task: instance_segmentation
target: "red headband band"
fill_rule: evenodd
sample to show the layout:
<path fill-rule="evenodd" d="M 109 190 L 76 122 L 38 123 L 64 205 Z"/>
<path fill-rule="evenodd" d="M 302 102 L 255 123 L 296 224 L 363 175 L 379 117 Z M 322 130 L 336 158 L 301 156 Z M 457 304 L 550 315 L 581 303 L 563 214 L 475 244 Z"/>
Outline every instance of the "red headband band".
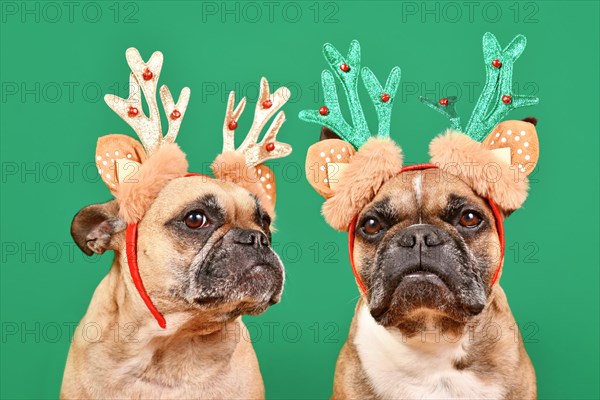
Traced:
<path fill-rule="evenodd" d="M 137 223 L 132 223 L 127 225 L 126 232 L 126 255 L 130 273 L 135 287 L 146 306 L 154 317 L 161 328 L 166 329 L 166 321 L 163 315 L 158 310 L 150 298 L 143 284 L 139 271 L 137 252 L 137 238 L 138 234 L 137 229 Z M 203 174 L 195 173 L 187 173 L 184 177 L 200 176 L 209 177 Z"/>
<path fill-rule="evenodd" d="M 497 282 L 503 263 L 505 247 L 505 239 L 502 213 L 496 203 L 492 199 L 488 198 L 487 200 L 492 210 L 495 220 L 500 242 L 500 257 L 499 264 L 494 273 L 491 284 L 492 286 Z M 349 258 L 354 276 L 357 284 L 364 295 L 367 295 L 367 290 L 355 266 L 353 253 L 354 249 L 355 229 L 358 213 L 352 220 L 348 228 L 348 240 Z M 417 164 L 403 167 L 400 173 L 408 171 L 438 168 L 438 166 L 433 164 L 426 163 L 422 164 Z"/>
<path fill-rule="evenodd" d="M 164 317 L 158 310 L 150 298 L 143 284 L 139 271 L 137 255 L 137 223 L 132 223 L 127 225 L 126 232 L 126 255 L 130 273 L 135 287 L 146 306 L 154 317 L 161 328 L 166 329 L 166 321 Z M 491 199 L 487 199 L 491 208 L 495 219 L 501 245 L 500 261 L 492 280 L 492 286 L 496 283 L 503 264 L 505 245 L 503 222 L 503 218 L 499 208 Z M 353 254 L 355 234 L 355 227 L 358 214 L 353 219 L 348 230 L 348 239 L 349 257 L 353 273 L 360 289 L 363 294 L 367 293 L 366 287 L 362 281 L 355 266 Z M 437 168 L 437 166 L 432 164 L 417 164 L 408 166 L 402 168 L 401 173 L 407 171 Z M 184 177 L 197 176 L 207 176 L 203 174 L 195 173 L 187 173 Z"/>

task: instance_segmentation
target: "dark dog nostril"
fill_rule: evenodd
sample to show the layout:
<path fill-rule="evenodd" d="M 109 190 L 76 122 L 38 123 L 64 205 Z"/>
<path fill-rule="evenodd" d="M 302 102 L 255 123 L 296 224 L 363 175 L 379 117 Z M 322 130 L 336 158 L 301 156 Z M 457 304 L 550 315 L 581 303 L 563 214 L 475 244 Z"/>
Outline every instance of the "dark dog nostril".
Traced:
<path fill-rule="evenodd" d="M 428 226 L 412 226 L 404 230 L 399 239 L 400 246 L 405 247 L 414 247 L 418 244 L 422 247 L 432 247 L 437 246 L 442 244 L 443 242 L 438 234 L 433 229 Z"/>
<path fill-rule="evenodd" d="M 260 242 L 262 245 L 263 246 L 267 247 L 269 244 L 267 237 L 264 234 L 260 233 Z"/>
<path fill-rule="evenodd" d="M 408 234 L 404 234 L 406 235 L 402 235 L 399 241 L 399 244 L 403 247 L 414 247 L 416 243 L 416 240 L 414 235 Z"/>
<path fill-rule="evenodd" d="M 466 305 L 466 309 L 473 315 L 478 315 L 485 307 L 485 303 L 479 302 L 475 302 L 475 303 Z"/>
<path fill-rule="evenodd" d="M 430 234 L 427 234 L 424 236 L 425 244 L 430 247 L 435 246 L 437 246 L 441 244 L 441 240 L 439 238 L 435 233 L 431 232 Z"/>
<path fill-rule="evenodd" d="M 267 237 L 261 232 L 256 230 L 246 229 L 237 229 L 234 233 L 234 242 L 240 244 L 252 246 L 256 248 L 263 247 L 267 247 L 269 243 Z"/>

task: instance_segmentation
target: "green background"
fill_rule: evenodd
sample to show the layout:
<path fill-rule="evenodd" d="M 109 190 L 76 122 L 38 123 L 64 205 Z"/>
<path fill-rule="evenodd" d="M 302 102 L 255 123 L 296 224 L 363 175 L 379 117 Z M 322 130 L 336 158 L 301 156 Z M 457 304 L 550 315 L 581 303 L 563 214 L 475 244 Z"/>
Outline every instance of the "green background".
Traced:
<path fill-rule="evenodd" d="M 72 14 L 64 3 L 12 2 L 2 3 L 1 50 L 1 153 L 2 161 L 1 228 L 1 398 L 57 398 L 72 327 L 83 316 L 95 287 L 108 270 L 113 254 L 88 259 L 73 245 L 68 231 L 72 216 L 83 206 L 111 198 L 94 172 L 93 161 L 96 138 L 110 132 L 133 133 L 102 101 L 101 93 L 127 94 L 128 69 L 124 56 L 126 47 L 136 46 L 146 60 L 155 49 L 166 55 L 161 80 L 177 93 L 186 84 L 193 92 L 177 143 L 188 153 L 192 171 L 203 171 L 221 149 L 221 128 L 227 92 L 234 87 L 254 101 L 259 77 L 290 87 L 294 96 L 285 108 L 288 118 L 278 137 L 295 146 L 291 158 L 271 164 L 279 176 L 276 244 L 287 266 L 287 282 L 282 302 L 258 317 L 245 319 L 252 331 L 269 399 L 324 398 L 330 396 L 336 356 L 345 339 L 358 294 L 347 259 L 346 236 L 331 229 L 320 216 L 321 199 L 306 182 L 302 170 L 306 150 L 318 137 L 318 127 L 297 120 L 298 110 L 321 106 L 320 71 L 326 67 L 320 48 L 328 40 L 345 53 L 352 38 L 361 41 L 364 63 L 383 81 L 394 65 L 402 66 L 402 83 L 392 122 L 392 137 L 402 145 L 409 163 L 426 161 L 428 141 L 449 124 L 444 118 L 418 102 L 421 93 L 433 98 L 459 94 L 461 114 L 466 121 L 484 81 L 480 39 L 485 31 L 493 31 L 504 47 L 518 32 L 527 35 L 529 46 L 515 67 L 515 92 L 540 96 L 539 106 L 515 111 L 510 118 L 537 116 L 542 155 L 526 204 L 506 221 L 507 253 L 502 282 L 536 368 L 540 399 L 599 398 L 598 164 L 599 2 L 367 2 L 149 2 L 76 2 Z M 363 90 L 368 116 L 373 123 L 374 113 Z M 247 128 L 252 112 L 247 111 L 239 126 Z"/>

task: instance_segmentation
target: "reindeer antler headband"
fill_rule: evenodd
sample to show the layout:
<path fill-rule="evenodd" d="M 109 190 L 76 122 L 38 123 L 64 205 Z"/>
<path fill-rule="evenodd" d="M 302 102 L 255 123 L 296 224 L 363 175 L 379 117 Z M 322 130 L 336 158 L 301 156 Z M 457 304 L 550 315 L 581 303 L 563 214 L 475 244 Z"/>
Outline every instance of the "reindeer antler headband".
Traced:
<path fill-rule="evenodd" d="M 528 185 L 527 176 L 534 168 L 539 155 L 535 119 L 498 122 L 514 108 L 535 104 L 539 101 L 536 97 L 515 95 L 512 91 L 512 78 L 513 64 L 523 51 L 526 43 L 525 36 L 519 35 L 503 50 L 492 33 L 486 33 L 483 40 L 484 56 L 487 74 L 486 84 L 464 132 L 454 106 L 457 98 L 445 98 L 436 103 L 422 98 L 422 102 L 449 117 L 452 129 L 432 140 L 430 147 L 431 163 L 402 167 L 402 151 L 389 137 L 391 110 L 400 79 L 400 70 L 394 66 L 384 88 L 368 68 L 360 68 L 360 46 L 356 40 L 351 43 L 348 57 L 343 57 L 330 43 L 324 46 L 325 58 L 345 89 L 354 126 L 350 126 L 342 117 L 333 75 L 330 71 L 322 71 L 322 81 L 326 104 L 317 111 L 303 111 L 298 115 L 302 119 L 330 129 L 341 139 L 327 139 L 310 146 L 306 160 L 306 171 L 309 182 L 326 200 L 321 209 L 327 222 L 336 229 L 349 232 L 349 246 L 352 250 L 355 217 L 374 197 L 384 183 L 405 170 L 432 168 L 436 167 L 463 180 L 479 195 L 488 199 L 495 215 L 502 249 L 504 245 L 501 210 L 507 212 L 520 207 L 527 196 Z M 359 71 L 378 115 L 378 130 L 376 135 L 370 135 L 357 91 Z M 359 277 L 355 272 L 360 287 L 365 290 Z M 497 279 L 499 267 L 493 280 Z M 324 131 L 326 137 L 332 137 Z"/>
<path fill-rule="evenodd" d="M 234 133 L 238 126 L 237 121 L 244 110 L 247 98 L 243 97 L 234 109 L 235 95 L 233 91 L 229 95 L 226 114 L 223 126 L 223 152 L 215 160 L 212 166 L 213 172 L 217 178 L 231 181 L 245 187 L 250 191 L 258 195 L 268 212 L 273 215 L 276 196 L 274 174 L 263 162 L 270 159 L 282 158 L 290 154 L 292 150 L 290 145 L 276 141 L 277 134 L 285 119 L 284 111 L 276 112 L 290 99 L 290 91 L 285 87 L 281 87 L 271 94 L 267 78 L 261 78 L 259 97 L 256 104 L 253 123 L 246 137 L 240 146 L 235 150 Z M 257 142 L 261 132 L 266 124 L 277 112 L 277 114 L 261 141 Z"/>
<path fill-rule="evenodd" d="M 521 107 L 538 104 L 539 98 L 532 96 L 521 96 L 513 93 L 512 81 L 513 65 L 525 49 L 527 39 L 522 35 L 517 35 L 503 50 L 493 33 L 486 33 L 483 38 L 484 63 L 486 67 L 486 82 L 466 127 L 463 132 L 460 120 L 454 108 L 455 98 L 441 99 L 436 103 L 421 97 L 422 102 L 450 118 L 452 128 L 431 142 L 430 147 L 431 162 L 449 170 L 469 184 L 479 195 L 490 198 L 505 211 L 510 211 L 520 208 L 527 196 L 528 186 L 528 176 L 536 166 L 539 156 L 539 144 L 535 125 L 538 121 L 534 118 L 528 118 L 522 121 L 511 120 L 500 122 L 511 110 Z"/>
<path fill-rule="evenodd" d="M 99 138 L 96 150 L 96 162 L 100 176 L 117 199 L 120 207 L 120 214 L 127 223 L 136 223 L 141 219 L 162 187 L 171 180 L 185 175 L 188 167 L 185 155 L 174 142 L 187 107 L 190 95 L 190 88 L 183 88 L 176 105 L 167 86 L 163 85 L 160 90 L 160 95 L 169 125 L 167 135 L 163 136 L 159 111 L 156 96 L 158 82 L 163 62 L 163 54 L 155 51 L 147 63 L 143 61 L 137 49 L 129 48 L 126 52 L 126 59 L 131 70 L 130 79 L 129 97 L 124 99 L 114 95 L 106 95 L 105 100 L 109 107 L 128 123 L 140 138 L 141 143 L 126 135 L 112 134 Z M 148 106 L 149 116 L 145 115 L 142 109 L 142 93 Z"/>
<path fill-rule="evenodd" d="M 129 98 L 125 99 L 112 95 L 105 95 L 105 102 L 133 128 L 142 143 L 126 135 L 112 134 L 99 138 L 96 151 L 96 162 L 99 174 L 119 202 L 121 216 L 129 223 L 139 222 L 162 187 L 172 179 L 186 175 L 188 166 L 185 155 L 174 142 L 176 138 L 190 98 L 190 88 L 184 87 L 176 104 L 168 88 L 164 84 L 160 89 L 160 95 L 165 113 L 168 117 L 168 132 L 163 137 L 156 93 L 164 56 L 159 52 L 153 53 L 148 62 L 144 62 L 136 49 L 131 48 L 126 51 L 126 59 L 131 69 Z M 262 130 L 271 117 L 286 103 L 290 96 L 289 90 L 283 86 L 270 95 L 268 80 L 262 78 L 253 124 L 239 149 L 234 148 L 234 131 L 237 127 L 237 121 L 244 109 L 246 102 L 244 97 L 234 110 L 235 92 L 230 93 L 223 131 L 224 141 L 222 154 L 217 157 L 212 167 L 217 178 L 234 181 L 256 193 L 268 209 L 273 210 L 275 198 L 273 173 L 261 163 L 269 159 L 286 157 L 292 151 L 289 145 L 276 141 L 276 136 L 285 119 L 285 115 L 282 111 L 277 115 L 261 142 L 257 142 Z M 148 106 L 149 116 L 145 115 L 142 109 L 142 93 Z M 263 173 L 262 178 L 257 176 Z"/>
<path fill-rule="evenodd" d="M 367 67 L 360 68 L 360 47 L 357 41 L 352 41 L 348 56 L 344 57 L 330 44 L 325 44 L 323 52 L 331 68 L 342 84 L 347 95 L 353 126 L 347 123 L 342 116 L 332 72 L 326 70 L 321 74 L 326 104 L 318 111 L 306 110 L 299 113 L 301 119 L 332 129 L 341 139 L 326 139 L 309 147 L 306 163 L 307 177 L 315 189 L 326 198 L 323 208 L 323 214 L 330 225 L 339 230 L 346 231 L 351 220 L 375 195 L 383 183 L 400 172 L 402 168 L 402 151 L 389 137 L 391 110 L 400 80 L 400 69 L 394 66 L 384 88 Z M 486 33 L 483 40 L 484 56 L 487 74 L 487 82 L 463 134 L 454 106 L 457 98 L 445 98 L 436 103 L 422 98 L 424 103 L 447 116 L 451 122 L 451 129 L 431 142 L 430 147 L 431 163 L 464 180 L 481 196 L 490 198 L 506 211 L 518 209 L 526 198 L 528 184 L 526 176 L 534 169 L 539 154 L 537 136 L 533 120 L 498 122 L 513 109 L 538 103 L 537 97 L 515 95 L 512 91 L 512 78 L 513 64 L 523 51 L 526 43 L 525 36 L 519 35 L 503 50 L 492 33 Z M 359 72 L 378 114 L 378 130 L 375 136 L 369 132 L 357 91 Z"/>
<path fill-rule="evenodd" d="M 166 321 L 154 305 L 146 292 L 141 279 L 137 262 L 137 225 L 165 185 L 175 178 L 198 175 L 187 172 L 188 164 L 185 155 L 175 142 L 180 125 L 186 111 L 190 95 L 190 88 L 183 88 L 176 104 L 167 86 L 160 87 L 160 96 L 168 122 L 168 132 L 163 137 L 156 93 L 163 61 L 163 53 L 155 52 L 146 63 L 135 48 L 126 50 L 126 59 L 131 70 L 129 98 L 125 99 L 112 95 L 105 95 L 105 103 L 131 126 L 140 139 L 141 143 L 126 135 L 112 134 L 99 138 L 96 151 L 96 163 L 102 179 L 114 195 L 119 205 L 119 214 L 127 223 L 126 242 L 127 260 L 133 281 L 141 297 L 162 328 L 166 327 Z M 241 146 L 234 149 L 234 131 L 238 125 L 237 120 L 245 107 L 246 99 L 242 99 L 234 110 L 235 93 L 230 93 L 223 131 L 224 140 L 223 151 L 214 161 L 212 168 L 216 178 L 233 182 L 245 188 L 257 196 L 269 214 L 274 216 L 275 194 L 275 178 L 273 172 L 266 166 L 262 164 L 265 160 L 284 157 L 291 153 L 291 147 L 276 140 L 277 133 L 285 120 L 284 112 L 279 112 L 261 142 L 257 142 L 262 130 L 272 116 L 286 103 L 290 96 L 289 90 L 283 86 L 270 95 L 268 81 L 262 77 L 259 99 L 255 111 L 254 122 Z M 148 106 L 149 116 L 145 115 L 142 109 L 142 93 Z"/>
<path fill-rule="evenodd" d="M 453 105 L 457 102 L 457 97 L 442 98 L 437 103 L 423 97 L 419 98 L 423 103 L 446 116 L 450 120 L 452 129 L 463 132 L 474 140 L 481 142 L 487 135 L 510 111 L 520 107 L 538 104 L 539 99 L 534 96 L 513 95 L 512 78 L 514 64 L 526 47 L 526 38 L 522 35 L 517 35 L 506 48 L 502 49 L 495 36 L 489 32 L 484 35 L 483 40 L 484 63 L 486 67 L 486 82 L 465 129 L 462 128 L 460 119 Z"/>
<path fill-rule="evenodd" d="M 362 76 L 363 82 L 375 107 L 379 121 L 377 136 L 382 137 L 388 137 L 390 132 L 392 106 L 400 81 L 401 72 L 399 67 L 393 68 L 383 88 L 371 70 L 366 67 L 360 68 L 360 46 L 357 40 L 350 43 L 350 49 L 347 57 L 343 57 L 332 44 L 325 44 L 323 50 L 324 55 L 333 72 L 326 70 L 322 71 L 322 85 L 324 90 L 325 106 L 321 107 L 319 111 L 307 110 L 301 111 L 299 115 L 300 119 L 327 127 L 333 131 L 340 137 L 357 149 L 367 142 L 371 136 L 358 94 L 358 84 L 359 76 Z M 347 123 L 341 112 L 333 73 L 340 81 L 345 91 L 348 100 L 353 126 Z"/>
<path fill-rule="evenodd" d="M 315 144 L 309 148 L 306 161 L 306 169 L 307 177 L 315 189 L 327 199 L 323 206 L 323 214 L 330 225 L 339 230 L 347 230 L 350 222 L 356 213 L 366 205 L 385 181 L 401 172 L 402 164 L 402 153 L 400 148 L 389 138 L 392 108 L 400 81 L 400 68 L 394 66 L 383 88 L 371 70 L 360 66 L 360 44 L 353 40 L 347 57 L 343 57 L 331 44 L 324 44 L 323 53 L 333 73 L 327 70 L 322 71 L 322 82 L 326 104 L 317 111 L 305 110 L 300 112 L 299 118 L 331 129 L 340 139 L 327 139 Z M 357 88 L 360 75 L 376 110 L 378 118 L 378 130 L 376 135 L 372 135 L 368 127 L 360 101 Z M 348 124 L 342 116 L 333 74 L 338 77 L 346 93 L 353 125 Z"/>

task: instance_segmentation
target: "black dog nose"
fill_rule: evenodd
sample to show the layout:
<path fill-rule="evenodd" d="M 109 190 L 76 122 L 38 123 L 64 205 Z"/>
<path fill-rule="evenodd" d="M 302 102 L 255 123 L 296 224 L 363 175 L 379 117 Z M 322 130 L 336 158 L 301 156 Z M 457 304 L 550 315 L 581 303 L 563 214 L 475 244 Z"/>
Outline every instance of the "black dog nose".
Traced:
<path fill-rule="evenodd" d="M 436 231 L 436 228 L 430 225 L 416 225 L 408 228 L 403 231 L 399 239 L 400 246 L 405 247 L 432 247 L 440 245 L 444 242 Z"/>
<path fill-rule="evenodd" d="M 247 229 L 236 229 L 236 230 L 233 236 L 233 241 L 239 244 L 252 246 L 256 248 L 264 247 L 268 247 L 269 244 L 268 239 L 265 234 L 257 230 Z"/>

